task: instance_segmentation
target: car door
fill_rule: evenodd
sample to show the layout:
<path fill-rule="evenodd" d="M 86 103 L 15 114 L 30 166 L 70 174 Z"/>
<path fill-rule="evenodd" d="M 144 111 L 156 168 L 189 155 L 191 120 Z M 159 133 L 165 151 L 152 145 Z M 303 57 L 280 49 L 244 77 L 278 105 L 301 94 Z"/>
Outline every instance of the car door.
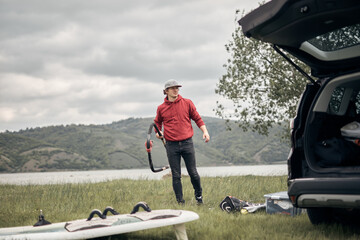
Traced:
<path fill-rule="evenodd" d="M 360 2 L 356 0 L 306 0 L 302 1 L 290 0 L 273 0 L 263 5 L 249 13 L 239 20 L 239 23 L 245 36 L 254 38 L 274 45 L 285 50 L 311 67 L 312 75 L 316 77 L 322 77 L 334 75 L 340 72 L 349 71 L 360 68 Z"/>

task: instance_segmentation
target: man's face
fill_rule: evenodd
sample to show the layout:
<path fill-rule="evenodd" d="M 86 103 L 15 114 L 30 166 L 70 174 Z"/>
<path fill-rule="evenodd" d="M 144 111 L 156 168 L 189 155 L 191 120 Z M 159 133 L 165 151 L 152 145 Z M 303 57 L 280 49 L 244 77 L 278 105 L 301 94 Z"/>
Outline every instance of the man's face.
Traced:
<path fill-rule="evenodd" d="M 166 89 L 166 93 L 169 98 L 177 98 L 179 93 L 179 87 L 174 86 L 176 87 L 171 87 Z"/>

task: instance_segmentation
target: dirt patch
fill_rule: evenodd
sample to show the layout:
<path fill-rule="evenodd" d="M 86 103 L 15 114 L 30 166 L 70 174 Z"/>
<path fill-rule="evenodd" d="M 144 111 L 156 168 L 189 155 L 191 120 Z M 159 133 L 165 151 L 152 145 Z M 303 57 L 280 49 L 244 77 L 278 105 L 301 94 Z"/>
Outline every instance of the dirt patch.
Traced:
<path fill-rule="evenodd" d="M 261 154 L 264 152 L 269 150 L 269 145 L 267 145 L 259 151 L 252 157 L 255 161 L 256 163 L 260 163 L 262 162 L 261 159 Z"/>

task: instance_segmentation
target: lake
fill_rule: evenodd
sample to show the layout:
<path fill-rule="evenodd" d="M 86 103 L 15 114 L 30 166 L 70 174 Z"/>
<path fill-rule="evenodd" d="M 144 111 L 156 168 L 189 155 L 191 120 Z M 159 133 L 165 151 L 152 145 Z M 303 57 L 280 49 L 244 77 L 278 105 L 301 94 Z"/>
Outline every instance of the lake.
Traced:
<path fill-rule="evenodd" d="M 125 169 L 121 170 L 105 170 L 83 171 L 50 172 L 18 173 L 10 173 L 0 174 L 0 184 L 31 185 L 57 184 L 72 183 L 92 183 L 108 181 L 119 179 L 130 179 L 137 180 L 141 179 L 158 180 L 162 179 L 163 176 L 170 173 L 170 170 L 166 170 L 159 173 L 154 173 L 149 169 Z M 240 166 L 227 166 L 205 167 L 198 167 L 198 171 L 201 177 L 214 177 L 237 176 L 251 175 L 266 176 L 278 176 L 287 175 L 287 164 L 277 164 L 275 165 L 262 165 Z M 186 168 L 182 168 L 182 173 L 187 174 Z"/>

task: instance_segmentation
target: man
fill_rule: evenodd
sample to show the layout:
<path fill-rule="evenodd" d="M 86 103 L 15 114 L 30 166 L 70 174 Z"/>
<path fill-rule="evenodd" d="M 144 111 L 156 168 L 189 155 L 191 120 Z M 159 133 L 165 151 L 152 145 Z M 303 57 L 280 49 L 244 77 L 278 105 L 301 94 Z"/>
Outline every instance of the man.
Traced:
<path fill-rule="evenodd" d="M 166 147 L 167 155 L 172 174 L 172 183 L 177 202 L 180 204 L 184 204 L 184 203 L 181 179 L 181 157 L 183 158 L 195 192 L 195 198 L 198 204 L 203 204 L 202 191 L 199 175 L 196 168 L 195 152 L 192 139 L 193 133 L 193 129 L 191 123 L 192 119 L 202 131 L 204 141 L 207 142 L 211 139 L 204 123 L 191 100 L 183 98 L 179 93 L 179 88 L 181 85 L 175 80 L 171 79 L 166 82 L 163 92 L 166 96 L 163 103 L 157 108 L 157 112 L 155 120 L 154 120 L 161 133 L 162 126 L 164 126 L 164 134 L 162 134 L 166 141 Z M 161 138 L 157 132 L 157 138 Z"/>

